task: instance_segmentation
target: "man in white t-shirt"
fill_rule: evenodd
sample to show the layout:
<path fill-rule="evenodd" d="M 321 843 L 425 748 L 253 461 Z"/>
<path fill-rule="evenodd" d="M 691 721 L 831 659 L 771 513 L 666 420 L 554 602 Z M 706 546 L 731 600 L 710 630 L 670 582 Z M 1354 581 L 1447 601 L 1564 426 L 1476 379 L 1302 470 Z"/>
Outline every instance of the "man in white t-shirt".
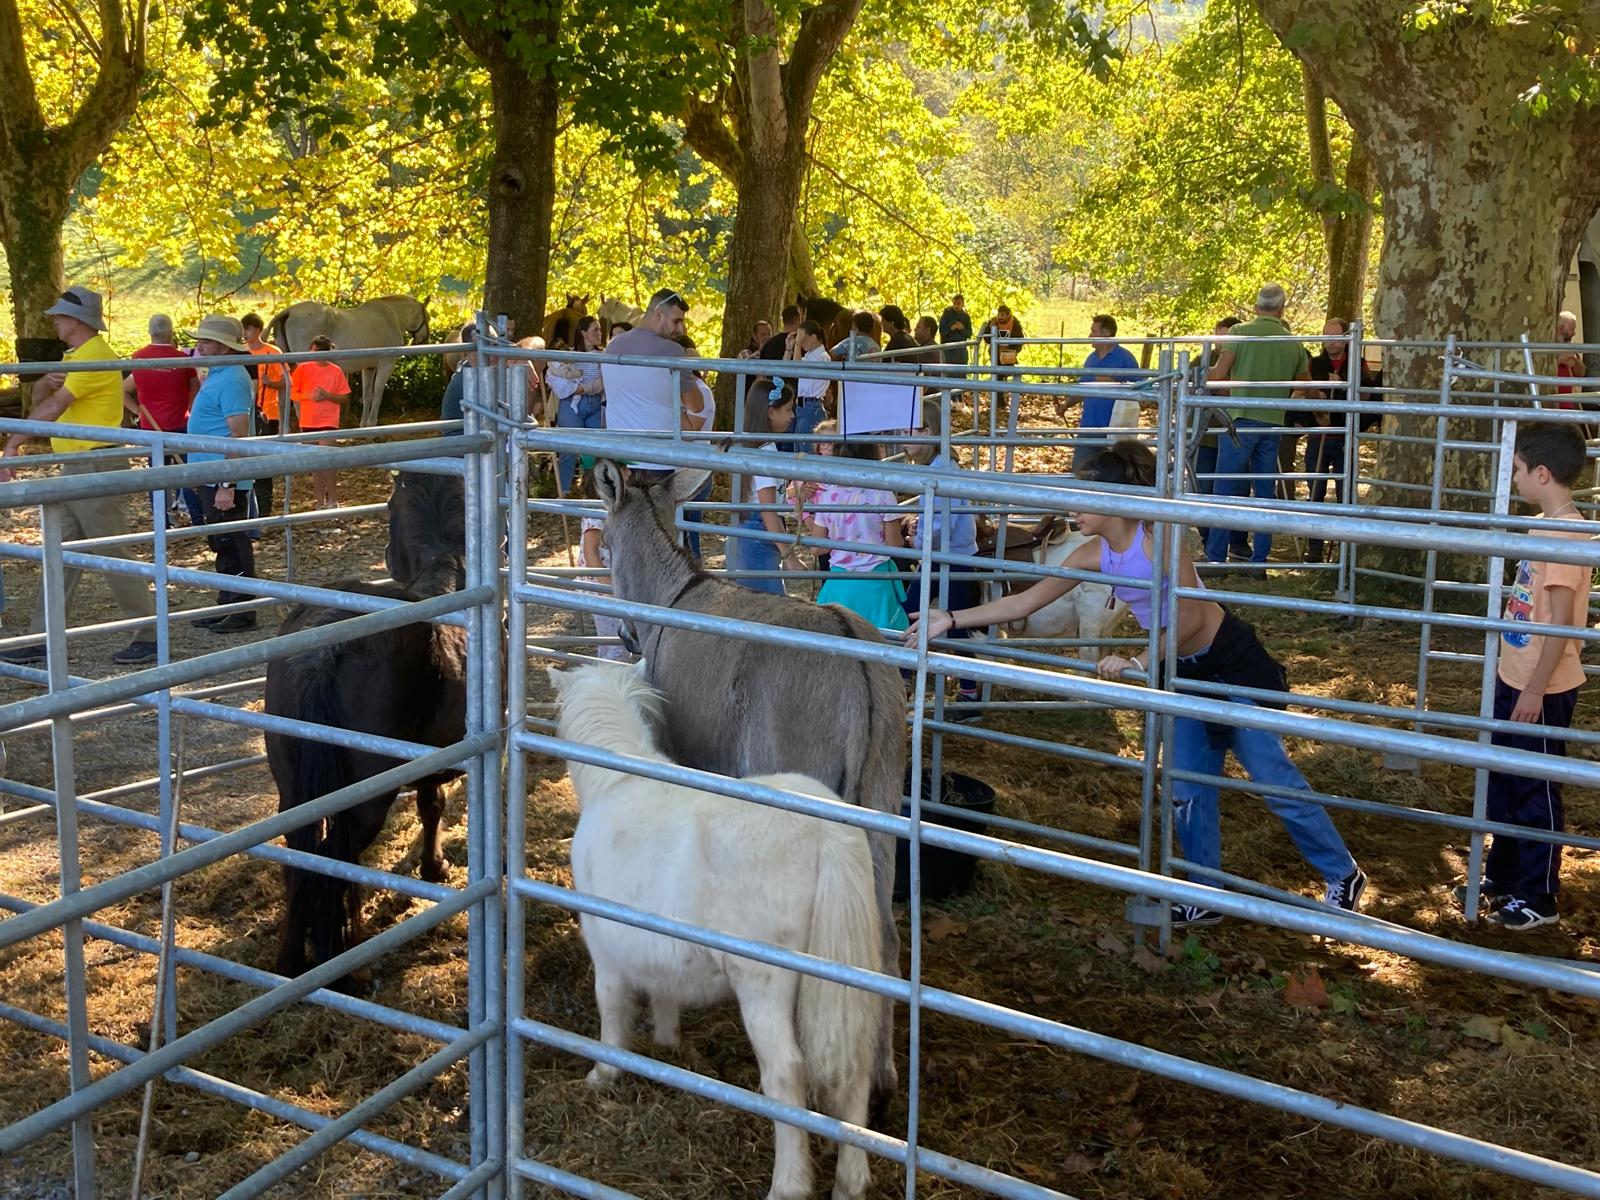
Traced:
<path fill-rule="evenodd" d="M 674 429 L 699 430 L 705 415 L 705 401 L 691 371 L 672 372 L 668 369 L 602 364 L 606 401 L 606 429 L 666 431 Z M 605 349 L 605 357 L 637 356 L 656 358 L 683 358 L 687 351 L 676 339 L 685 333 L 684 318 L 689 306 L 676 290 L 668 288 L 653 293 L 646 311 L 633 328 L 613 337 Z M 656 464 L 637 463 L 634 470 L 672 470 Z"/>

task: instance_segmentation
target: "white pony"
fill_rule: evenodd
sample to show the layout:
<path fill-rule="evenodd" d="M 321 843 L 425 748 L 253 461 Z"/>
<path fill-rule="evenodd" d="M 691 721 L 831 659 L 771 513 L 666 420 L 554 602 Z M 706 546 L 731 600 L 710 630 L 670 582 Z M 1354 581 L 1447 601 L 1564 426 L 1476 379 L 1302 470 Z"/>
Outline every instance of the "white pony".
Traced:
<path fill-rule="evenodd" d="M 882 948 L 868 840 L 858 828 L 572 761 L 569 767 L 582 812 L 572 844 L 572 872 L 577 889 L 667 917 L 879 972 Z M 649 998 L 657 1045 L 678 1045 L 680 1011 L 735 998 L 759 1065 L 762 1092 L 777 1100 L 802 1107 L 812 1095 L 822 1111 L 849 1123 L 865 1125 L 884 997 L 585 914 L 579 920 L 594 967 L 603 1042 L 627 1047 L 638 994 Z M 549 674 L 558 696 L 560 737 L 663 763 L 650 728 L 662 702 L 637 666 L 602 664 Z M 805 1132 L 775 1121 L 775 1160 L 768 1200 L 800 1200 L 811 1196 L 813 1171 Z M 832 1200 L 861 1200 L 870 1181 L 866 1151 L 841 1144 Z M 778 774 L 753 779 L 769 786 L 834 800 L 840 799 L 809 776 Z M 603 1087 L 622 1072 L 598 1062 L 586 1081 Z"/>
<path fill-rule="evenodd" d="M 392 348 L 431 341 L 425 302 L 409 296 L 391 295 L 373 299 L 350 308 L 336 308 L 313 301 L 296 302 L 277 314 L 270 323 L 273 342 L 286 353 L 307 351 L 314 336 L 328 336 L 339 350 Z M 346 372 L 360 371 L 362 400 L 361 427 L 376 426 L 384 388 L 397 360 L 392 356 L 377 356 L 340 362 Z"/>

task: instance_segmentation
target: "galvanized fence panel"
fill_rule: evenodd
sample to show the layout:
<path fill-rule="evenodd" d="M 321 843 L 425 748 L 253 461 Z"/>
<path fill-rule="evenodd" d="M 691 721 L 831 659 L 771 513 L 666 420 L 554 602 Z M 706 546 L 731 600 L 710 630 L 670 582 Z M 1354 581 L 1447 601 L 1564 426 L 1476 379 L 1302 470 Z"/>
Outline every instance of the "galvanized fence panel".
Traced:
<path fill-rule="evenodd" d="M 286 476 L 320 468 L 406 463 L 464 474 L 467 499 L 467 590 L 405 606 L 288 582 L 239 580 L 171 566 L 165 529 L 92 543 L 63 542 L 59 504 L 72 498 L 165 490 L 239 475 L 239 463 L 160 466 L 167 452 L 217 447 L 179 435 L 121 434 L 149 469 L 0 484 L 0 505 L 40 505 L 44 547 L 0 545 L 0 557 L 39 559 L 46 581 L 46 669 L 0 666 L 7 677 L 44 686 L 43 694 L 0 707 L 0 732 L 20 742 L 50 733 L 54 787 L 0 782 L 30 807 L 0 816 L 18 824 L 55 813 L 61 875 L 59 898 L 42 904 L 1 896 L 0 948 L 62 930 L 64 1022 L 3 1003 L 0 1017 L 67 1043 L 70 1094 L 0 1132 L 0 1155 L 70 1125 L 77 1194 L 94 1196 L 93 1119 L 98 1107 L 158 1078 L 224 1097 L 310 1131 L 308 1139 L 238 1183 L 228 1195 L 258 1194 L 342 1140 L 432 1173 L 446 1196 L 524 1194 L 527 1182 L 585 1197 L 627 1194 L 529 1153 L 525 1080 L 529 1042 L 614 1065 L 665 1085 L 865 1149 L 904 1171 L 906 1195 L 916 1196 L 918 1170 L 998 1196 L 1057 1196 L 1053 1190 L 924 1142 L 920 1127 L 922 1015 L 937 1013 L 1549 1186 L 1600 1197 L 1600 1174 L 932 987 L 924 977 L 919 877 L 923 847 L 946 849 L 1122 894 L 1133 929 L 1165 945 L 1172 902 L 1580 996 L 1600 997 L 1600 976 L 1583 965 L 1481 947 L 1334 910 L 1257 881 L 1187 863 L 1175 853 L 1171 788 L 1179 780 L 1265 794 L 1273 789 L 1177 769 L 1172 754 L 1175 720 L 1191 718 L 1473 770 L 1480 781 L 1470 817 L 1368 797 L 1310 793 L 1314 803 L 1470 835 L 1475 868 L 1484 835 L 1507 831 L 1485 818 L 1481 780 L 1491 767 L 1595 787 L 1600 765 L 1491 747 L 1489 711 L 1451 712 L 1428 707 L 1428 665 L 1467 662 L 1491 679 L 1500 620 L 1496 564 L 1514 555 L 1596 565 L 1600 547 L 1547 536 L 1556 524 L 1507 515 L 1508 447 L 1531 404 L 1503 387 L 1550 387 L 1523 345 L 1440 344 L 1446 385 L 1434 394 L 1358 387 L 1318 405 L 1344 426 L 1343 462 L 1292 478 L 1344 484 L 1338 503 L 1218 496 L 1193 454 L 1219 403 L 1195 368 L 1229 338 L 1151 339 L 1155 364 L 1113 389 L 1143 402 L 1139 431 L 1083 430 L 1049 421 L 1048 406 L 1107 394 L 1064 363 L 1073 339 L 1016 342 L 1056 356 L 1056 367 L 1001 365 L 999 339 L 984 344 L 985 365 L 923 372 L 891 361 L 781 365 L 787 375 L 941 388 L 942 428 L 898 440 L 973 459 L 973 471 L 807 457 L 806 478 L 889 489 L 927 520 L 960 504 L 990 512 L 1003 532 L 992 555 L 966 556 L 925 548 L 889 552 L 901 577 L 920 586 L 923 616 L 956 579 L 1078 579 L 1415 628 L 1421 643 L 1414 707 L 1293 695 L 1291 712 L 1237 703 L 1264 698 L 1175 678 L 1172 647 L 1151 635 L 1082 641 L 940 641 L 877 645 L 639 606 L 608 595 L 599 570 L 535 566 L 528 555 L 532 519 L 593 510 L 586 501 L 530 499 L 531 460 L 556 453 L 595 454 L 752 474 L 796 466 L 793 457 L 756 449 L 768 436 L 533 429 L 523 361 L 575 361 L 578 355 L 523 351 L 486 339 L 468 389 L 464 429 L 426 422 L 401 431 L 424 440 L 327 447 L 263 444 L 249 470 Z M 902 979 L 861 971 L 580 894 L 528 873 L 527 753 L 589 762 L 894 835 L 910 842 L 909 973 Z M 530 662 L 582 660 L 599 638 L 533 631 L 543 610 L 631 618 L 892 664 L 914 679 L 908 816 L 882 814 L 563 742 L 530 698 Z M 528 917 L 542 905 L 597 915 L 889 996 L 907 1017 L 906 1136 L 862 1129 L 564 1029 L 526 1004 Z M 294 981 L 95 919 L 108 906 L 237 855 L 254 855 L 409 895 L 430 906 Z M 442 750 L 310 726 L 232 708 L 260 679 L 208 688 L 219 674 L 419 619 L 465 624 L 473 679 L 465 738 Z M 300 1000 L 432 1040 L 439 1050 L 333 1119 L 186 1065 L 197 1055 Z M 255 756 L 186 769 L 173 722 L 190 716 L 392 753 L 401 766 L 286 813 L 226 833 L 177 819 L 182 784 L 259 763 Z M 1002 815 L 980 836 L 937 825 L 946 737 L 1140 774 L 1139 836 L 1127 842 Z M 450 764 L 466 768 L 468 883 L 460 890 L 310 857 L 270 843 L 285 831 Z M 71 677 L 60 571 L 68 565 L 153 579 L 159 602 L 158 666 L 110 681 Z M 455 1026 L 328 990 L 326 984 L 461 912 L 467 914 L 465 1021 Z M 357 614 L 333 625 L 175 663 L 164 628 L 172 617 L 167 586 L 215 586 L 223 579 L 259 607 L 292 600 L 337 605 Z M 1095 512 L 1149 521 L 1157 533 L 1150 581 L 1004 560 L 1004 526 L 1033 514 Z M 1436 469 L 1426 510 L 1361 503 L 1398 482 L 1373 476 L 1362 453 L 1398 434 L 1360 432 L 1360 416 L 1373 410 L 1429 419 L 1433 455 L 1496 454 L 1499 486 L 1485 497 L 1445 487 Z M 115 1044 L 90 1028 L 82 947 L 87 938 L 166 958 L 160 1036 L 149 1049 Z M 1206 589 L 1175 586 L 1184 527 L 1219 524 L 1293 538 L 1294 552 L 1268 566 L 1332 576 L 1332 599 L 1306 599 L 1227 585 L 1221 573 L 1260 574 L 1252 565 L 1213 564 Z M 469 1151 L 462 1161 L 364 1129 L 386 1108 L 463 1060 L 470 1080 Z M 1158 456 L 1154 494 L 1018 472 L 1021 456 L 1092 435 L 1141 437 Z M 1141 713 L 1143 756 L 1131 760 L 1052 738 L 959 724 L 956 715 L 1115 707 Z M 153 777 L 80 788 L 72 740 L 87 724 L 153 708 L 158 718 Z M 159 834 L 157 861 L 80 888 L 79 821 L 101 820 Z M 208 1024 L 178 1036 L 177 964 L 251 985 L 263 994 Z M 1168 659 L 1163 679 L 1099 680 L 1086 653 L 1121 647 Z M 1363 566 L 1362 551 L 1382 546 L 1425 552 L 1430 566 L 1411 580 Z M 1486 584 L 1436 580 L 1432 564 L 1441 553 L 1484 559 Z M 1435 628 L 1481 633 L 1487 653 L 1473 658 L 1431 647 Z M 744 430 L 745 381 L 772 364 L 708 361 L 697 365 L 736 375 L 736 427 Z M 1372 582 L 1414 584 L 1422 608 L 1359 599 Z M 1468 589 L 1482 594 L 1484 616 L 1438 610 L 1439 597 Z M 946 701 L 949 676 L 979 680 L 979 702 Z M 682 520 L 714 554 L 730 526 Z M 738 518 L 762 507 L 737 494 L 733 502 L 688 507 Z M 1313 538 L 1338 546 L 1336 563 L 1306 562 L 1300 551 Z M 147 541 L 153 563 L 107 557 L 103 550 Z M 254 523 L 302 529 L 319 516 L 287 513 Z M 970 425 L 953 428 L 954 394 L 972 398 Z M 1372 343 L 1356 325 L 1345 338 L 1354 363 Z M 1489 422 L 1489 442 L 1462 435 L 1456 420 Z M 126 807 L 130 795 L 157 792 L 155 814 Z M 94 1081 L 91 1052 L 124 1065 Z M 1592 849 L 1600 836 L 1532 835 Z M 1273 402 L 1233 396 L 1226 407 L 1270 409 Z M 634 365 L 684 369 L 684 360 L 636 360 Z M 850 548 L 850 542 L 804 537 L 813 548 Z M 1508 350 L 1525 361 L 1525 372 L 1503 370 Z M 0 431 L 41 432 L 29 423 L 0 422 Z M 71 628 L 72 638 L 125 626 Z M 1541 408 L 1539 418 L 1583 419 Z M 1558 631 L 1593 641 L 1589 628 Z"/>

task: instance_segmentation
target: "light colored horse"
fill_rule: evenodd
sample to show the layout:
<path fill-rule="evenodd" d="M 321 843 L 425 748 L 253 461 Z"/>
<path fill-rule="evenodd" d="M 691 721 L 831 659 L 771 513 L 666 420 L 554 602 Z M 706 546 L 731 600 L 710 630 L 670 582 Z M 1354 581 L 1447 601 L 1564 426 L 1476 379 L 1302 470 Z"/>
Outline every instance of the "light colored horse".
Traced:
<path fill-rule="evenodd" d="M 1114 599 L 1111 585 L 1093 582 L 1081 582 L 1069 592 L 1020 621 L 1002 627 L 1003 633 L 1026 638 L 1081 638 L 1088 642 L 1097 641 L 1109 635 L 1127 608 L 1125 603 Z M 1024 532 L 1029 536 L 1018 544 L 1008 537 L 1008 557 L 1014 557 L 1019 550 L 1026 551 L 1028 558 L 1040 565 L 1059 567 L 1088 537 L 1060 518 L 1048 518 Z M 1080 655 L 1089 662 L 1097 662 L 1107 651 L 1098 645 L 1083 645 Z M 1004 584 L 1006 591 L 1021 590 L 1028 585 Z"/>
<path fill-rule="evenodd" d="M 389 295 L 370 300 L 351 308 L 337 308 L 311 301 L 297 302 L 276 315 L 270 325 L 273 342 L 287 353 L 308 351 L 312 338 L 327 335 L 339 350 L 378 349 L 429 342 L 431 337 L 425 304 L 409 296 Z M 396 360 L 390 355 L 375 355 L 369 358 L 342 361 L 340 365 L 348 372 L 359 371 L 362 397 L 362 427 L 376 426 L 383 392 Z"/>
<path fill-rule="evenodd" d="M 851 826 L 572 761 L 569 767 L 581 810 L 571 849 L 574 886 L 579 890 L 673 919 L 873 971 L 882 971 L 871 858 L 864 832 Z M 889 1002 L 878 995 L 583 913 L 579 922 L 592 960 L 603 1042 L 626 1049 L 632 1032 L 637 994 L 649 999 L 657 1045 L 679 1045 L 679 1011 L 735 999 L 760 1067 L 761 1091 L 776 1100 L 803 1108 L 809 1092 L 822 1111 L 848 1123 L 866 1124 L 877 1033 Z M 660 717 L 661 697 L 643 678 L 642 668 L 605 664 L 549 674 L 559 700 L 558 734 L 565 739 L 658 762 L 670 761 L 658 750 L 650 728 Z M 775 1155 L 769 1200 L 807 1200 L 812 1194 L 812 1164 L 805 1132 L 775 1121 Z M 840 1146 L 833 1196 L 837 1200 L 861 1200 L 870 1181 L 867 1154 L 859 1148 Z M 792 773 L 752 778 L 768 786 L 833 800 L 839 798 L 816 780 Z M 603 1087 L 622 1074 L 618 1067 L 597 1063 L 586 1078 L 590 1086 Z"/>
<path fill-rule="evenodd" d="M 609 339 L 612 327 L 619 323 L 625 323 L 633 327 L 644 314 L 644 310 L 618 298 L 603 296 L 596 312 L 602 323 L 606 337 Z"/>
<path fill-rule="evenodd" d="M 816 650 L 774 645 L 634 621 L 631 630 L 647 664 L 649 680 L 666 698 L 664 749 L 676 762 L 734 777 L 784 772 L 808 775 L 853 804 L 898 815 L 904 786 L 906 746 L 905 694 L 898 670 L 891 665 L 838 657 Z M 679 610 L 882 643 L 877 629 L 847 609 L 749 590 L 705 572 L 679 542 L 673 526 L 674 503 L 692 496 L 708 473 L 679 470 L 669 485 L 644 486 L 626 479 L 617 464 L 602 459 L 595 467 L 596 488 L 606 507 L 613 591 L 620 598 Z M 886 833 L 869 835 L 886 971 L 899 974 L 899 936 L 893 910 L 894 838 Z M 873 1083 L 875 1103 L 884 1103 L 897 1086 L 891 1008 L 886 1006 Z"/>

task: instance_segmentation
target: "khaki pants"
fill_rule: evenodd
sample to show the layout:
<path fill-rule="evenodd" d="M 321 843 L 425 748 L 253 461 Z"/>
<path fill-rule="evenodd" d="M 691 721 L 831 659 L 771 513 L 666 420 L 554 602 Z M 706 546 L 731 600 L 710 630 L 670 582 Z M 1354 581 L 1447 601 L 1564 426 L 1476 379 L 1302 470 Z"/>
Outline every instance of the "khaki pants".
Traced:
<path fill-rule="evenodd" d="M 120 495 L 93 499 L 70 501 L 63 504 L 63 539 L 67 541 L 127 534 L 126 511 L 130 503 L 146 507 L 147 499 L 137 495 Z M 148 618 L 153 616 L 155 608 L 149 582 L 134 576 L 107 573 L 104 577 L 125 617 Z M 119 469 L 117 462 L 89 462 L 80 463 L 66 462 L 60 468 L 64 476 Z M 82 568 L 66 565 L 63 569 L 65 604 L 70 618 L 72 599 L 83 573 Z M 42 571 L 40 586 L 28 633 L 42 633 L 46 621 Z M 155 641 L 154 622 L 148 622 L 133 631 L 132 641 Z M 93 551 L 106 556 L 129 557 L 124 547 L 108 547 Z"/>

